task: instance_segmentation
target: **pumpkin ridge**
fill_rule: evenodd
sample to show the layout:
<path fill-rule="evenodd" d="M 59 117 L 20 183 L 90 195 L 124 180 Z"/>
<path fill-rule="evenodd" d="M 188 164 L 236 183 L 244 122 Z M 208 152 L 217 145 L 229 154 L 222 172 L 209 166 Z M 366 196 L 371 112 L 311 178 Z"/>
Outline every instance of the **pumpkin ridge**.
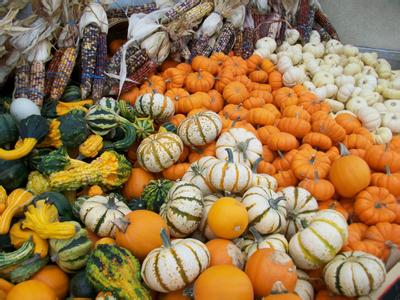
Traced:
<path fill-rule="evenodd" d="M 313 234 L 321 241 L 331 254 L 333 256 L 335 256 L 336 252 L 333 246 L 317 232 L 314 228 L 310 227 L 308 227 Z"/>
<path fill-rule="evenodd" d="M 83 243 L 87 241 L 87 237 L 86 236 L 82 236 L 80 237 L 69 244 L 66 245 L 58 250 L 58 255 L 64 251 L 74 247 Z"/>
<path fill-rule="evenodd" d="M 371 292 L 372 288 L 374 285 L 374 280 L 373 276 L 369 273 L 367 268 L 365 268 L 365 267 L 362 263 L 358 261 L 354 261 L 355 263 L 359 264 L 364 271 L 367 275 L 369 283 L 369 293 Z"/>
<path fill-rule="evenodd" d="M 86 220 L 86 218 L 87 216 L 90 211 L 96 207 L 92 207 L 90 208 L 86 211 L 86 212 L 82 221 L 83 221 L 84 224 Z"/>
<path fill-rule="evenodd" d="M 318 222 L 316 221 L 326 223 L 330 225 L 336 229 L 338 231 L 342 238 L 343 243 L 347 242 L 346 241 L 345 234 L 341 228 L 339 227 L 333 222 L 329 220 L 323 219 L 314 219 L 313 222 Z"/>
<path fill-rule="evenodd" d="M 161 162 L 160 159 L 160 158 L 153 142 L 151 145 L 150 143 L 151 150 L 154 156 L 156 164 L 160 167 L 158 168 L 164 169 L 164 167 Z"/>
<path fill-rule="evenodd" d="M 178 257 L 174 248 L 170 248 L 170 249 L 172 256 L 177 264 L 179 268 L 179 271 L 178 271 L 180 275 L 182 280 L 184 281 L 185 285 L 189 284 L 190 282 L 190 281 L 187 276 L 183 267 L 182 262 L 179 257 Z"/>
<path fill-rule="evenodd" d="M 236 190 L 238 185 L 239 177 L 239 171 L 237 166 L 235 163 L 235 171 L 236 173 L 235 180 L 233 188 L 233 190 Z"/>
<path fill-rule="evenodd" d="M 162 147 L 166 153 L 167 153 L 171 160 L 172 159 L 173 161 L 173 157 L 172 153 L 171 153 L 169 148 L 164 145 L 166 144 L 160 143 L 159 142 L 160 147 Z"/>
<path fill-rule="evenodd" d="M 263 219 L 264 216 L 268 214 L 268 213 L 271 208 L 272 207 L 269 207 L 266 209 L 260 214 L 251 221 L 249 225 L 252 226 L 257 223 L 262 219 Z"/>
<path fill-rule="evenodd" d="M 172 230 L 181 235 L 185 235 L 185 233 L 184 233 L 177 228 L 171 221 L 167 215 L 165 219 L 168 226 L 171 227 Z"/>
<path fill-rule="evenodd" d="M 301 240 L 300 235 L 297 235 L 298 242 L 302 252 L 306 259 L 310 260 L 311 262 L 316 263 L 319 265 L 321 265 L 324 263 L 320 259 L 311 253 L 304 245 Z"/>
<path fill-rule="evenodd" d="M 345 261 L 344 261 L 338 266 L 335 276 L 335 286 L 337 290 L 338 290 L 340 294 L 343 294 L 342 288 L 340 282 L 340 271 L 344 265 L 345 263 Z"/>
<path fill-rule="evenodd" d="M 196 116 L 195 115 L 194 120 L 196 124 L 198 129 L 201 136 L 202 141 L 206 144 L 207 141 L 202 128 L 200 121 L 198 116 Z"/>
<path fill-rule="evenodd" d="M 106 209 L 104 213 L 98 220 L 96 226 L 93 231 L 96 235 L 97 234 L 104 221 L 106 214 L 107 216 L 108 210 Z"/>
<path fill-rule="evenodd" d="M 220 183 L 219 188 L 221 191 L 224 185 L 224 180 L 226 173 L 226 171 L 228 167 L 228 163 L 225 163 L 222 169 L 222 173 Z M 211 175 L 211 172 L 210 173 Z"/>
<path fill-rule="evenodd" d="M 354 286 L 356 294 L 360 294 L 357 284 L 357 281 L 355 279 L 355 275 L 353 265 L 351 267 L 352 278 L 352 282 Z"/>
<path fill-rule="evenodd" d="M 202 270 L 202 266 L 201 265 L 200 260 L 196 252 L 190 245 L 185 244 L 184 246 L 190 250 L 193 254 L 195 257 L 197 264 L 199 268 L 199 270 Z"/>
<path fill-rule="evenodd" d="M 155 263 L 154 261 L 153 267 L 154 275 L 155 273 L 158 282 L 162 287 L 164 289 L 168 291 L 169 291 L 169 289 L 165 284 L 163 281 L 159 271 L 158 264 L 160 253 L 160 252 L 156 254 Z"/>
<path fill-rule="evenodd" d="M 174 214 L 179 215 L 179 216 L 187 218 L 190 221 L 198 221 L 202 219 L 200 218 L 192 215 L 186 212 L 184 212 L 173 206 L 170 206 L 170 208 Z"/>

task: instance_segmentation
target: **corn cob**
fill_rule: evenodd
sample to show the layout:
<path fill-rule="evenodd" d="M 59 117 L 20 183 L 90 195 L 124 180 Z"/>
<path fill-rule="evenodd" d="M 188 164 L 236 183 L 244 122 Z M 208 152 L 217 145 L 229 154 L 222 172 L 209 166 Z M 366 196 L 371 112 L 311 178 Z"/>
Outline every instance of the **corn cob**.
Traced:
<path fill-rule="evenodd" d="M 133 14 L 139 13 L 143 13 L 147 14 L 157 9 L 156 4 L 155 2 L 150 2 L 152 3 L 149 3 L 137 6 L 130 6 L 125 9 L 111 9 L 107 11 L 107 15 L 108 19 L 117 18 L 125 18 Z"/>
<path fill-rule="evenodd" d="M 16 67 L 15 82 L 15 89 L 14 98 L 26 98 L 28 97 L 29 89 L 30 66 L 25 59 L 23 62 Z"/>
<path fill-rule="evenodd" d="M 45 92 L 46 95 L 49 95 L 51 90 L 52 85 L 55 78 L 57 69 L 62 57 L 65 50 L 65 48 L 59 48 L 55 53 L 52 59 L 47 68 L 46 73 Z"/>
<path fill-rule="evenodd" d="M 282 22 L 281 16 L 280 14 L 275 12 L 269 16 L 266 22 L 269 26 L 268 27 L 267 35 L 266 36 L 270 37 L 276 40 L 278 37 L 280 33 L 280 30 Z"/>
<path fill-rule="evenodd" d="M 237 29 L 235 35 L 235 43 L 233 49 L 234 54 L 237 56 L 242 56 L 242 49 L 244 34 L 244 30 L 242 29 Z"/>
<path fill-rule="evenodd" d="M 277 41 L 276 39 L 278 45 L 281 45 L 282 43 L 285 39 L 285 34 L 287 27 L 287 23 L 285 22 L 281 22 L 280 25 L 280 31 L 277 37 Z"/>
<path fill-rule="evenodd" d="M 129 81 L 125 82 L 122 89 L 122 93 L 129 91 L 133 86 L 143 83 L 146 79 L 147 78 L 151 76 L 157 69 L 157 65 L 154 61 L 149 60 L 143 64 L 140 68 L 129 77 L 130 80 L 135 81 L 133 82 L 129 82 Z"/>
<path fill-rule="evenodd" d="M 212 12 L 214 7 L 213 3 L 209 2 L 202 2 L 189 10 L 182 16 L 184 24 L 194 24 Z"/>
<path fill-rule="evenodd" d="M 335 29 L 324 12 L 320 9 L 317 9 L 315 13 L 315 22 L 317 22 L 322 28 L 326 30 L 331 37 L 332 38 L 338 40 L 339 40 L 339 37 Z"/>
<path fill-rule="evenodd" d="M 255 38 L 255 34 L 254 29 L 250 28 L 245 28 L 243 32 L 242 54 L 241 56 L 245 59 L 249 58 L 253 53 L 254 52 Z"/>
<path fill-rule="evenodd" d="M 206 36 L 201 36 L 191 44 L 190 51 L 191 52 L 190 56 L 190 60 L 191 60 L 195 57 L 200 55 L 205 56 L 209 56 L 212 52 L 213 48 L 210 44 L 211 38 Z"/>
<path fill-rule="evenodd" d="M 62 96 L 71 76 L 76 61 L 77 55 L 77 50 L 73 46 L 68 48 L 64 48 L 63 54 L 60 60 L 54 73 L 55 74 L 54 79 L 51 86 L 50 95 L 50 99 L 58 101 Z"/>
<path fill-rule="evenodd" d="M 299 32 L 300 33 L 300 37 L 303 43 L 308 43 L 312 29 L 312 26 L 314 21 L 315 9 L 309 5 L 309 1 L 307 0 L 300 0 L 299 8 L 297 13 L 296 20 L 296 28 Z"/>
<path fill-rule="evenodd" d="M 107 34 L 105 33 L 100 33 L 100 35 L 98 41 L 98 47 L 96 63 L 95 77 L 93 81 L 93 88 L 92 93 L 93 99 L 97 101 L 98 100 L 103 97 L 103 91 L 105 80 L 105 76 L 104 72 L 107 60 Z"/>
<path fill-rule="evenodd" d="M 40 107 L 42 106 L 44 97 L 45 79 L 45 65 L 44 63 L 40 61 L 35 60 L 31 63 L 30 74 L 30 86 L 28 98 L 34 102 L 34 103 Z"/>
<path fill-rule="evenodd" d="M 317 31 L 320 35 L 322 41 L 328 41 L 332 38 L 331 37 L 327 31 L 323 28 L 322 27 L 322 26 L 315 22 L 314 21 L 313 29 Z"/>
<path fill-rule="evenodd" d="M 182 0 L 176 4 L 166 12 L 161 21 L 164 24 L 178 18 L 186 12 L 196 6 L 200 3 L 200 0 Z"/>
<path fill-rule="evenodd" d="M 81 91 L 82 99 L 86 99 L 90 95 L 92 88 L 92 83 L 95 73 L 96 62 L 98 41 L 100 33 L 100 30 L 98 26 L 92 23 L 84 27 L 83 40 L 81 46 L 81 66 L 82 70 L 81 79 Z"/>
<path fill-rule="evenodd" d="M 231 50 L 234 44 L 235 34 L 235 30 L 232 23 L 228 22 L 225 22 L 219 34 L 214 46 L 213 51 L 216 52 L 224 52 L 226 55 Z"/>

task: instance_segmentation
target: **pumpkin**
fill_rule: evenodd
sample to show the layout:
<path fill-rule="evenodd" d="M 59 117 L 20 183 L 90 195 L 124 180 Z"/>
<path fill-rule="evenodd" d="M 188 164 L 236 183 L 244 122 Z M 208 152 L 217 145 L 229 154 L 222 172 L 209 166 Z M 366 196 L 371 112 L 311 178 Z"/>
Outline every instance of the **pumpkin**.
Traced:
<path fill-rule="evenodd" d="M 173 181 L 166 179 L 160 179 L 156 180 L 151 180 L 148 184 L 144 189 L 140 197 L 141 199 L 145 201 L 147 209 L 158 213 L 160 210 L 160 208 L 165 201 L 166 196 L 173 185 Z M 134 199 L 130 202 L 135 201 Z"/>
<path fill-rule="evenodd" d="M 214 239 L 207 242 L 206 245 L 209 251 L 210 255 L 210 267 L 216 265 L 231 265 L 235 266 L 240 269 L 243 269 L 245 261 L 245 257 L 239 248 L 232 242 L 228 240 L 222 239 Z"/>
<path fill-rule="evenodd" d="M 287 214 L 286 205 L 286 199 L 273 191 L 273 190 L 260 186 L 255 186 L 248 189 L 244 194 L 241 201 L 246 208 L 249 218 L 249 226 L 254 226 L 255 229 L 262 234 L 266 234 L 270 233 L 279 232 L 286 228 L 286 218 Z"/>
<path fill-rule="evenodd" d="M 330 161 L 328 156 L 324 153 L 313 149 L 312 150 L 308 150 L 304 149 L 306 150 L 301 150 L 296 153 L 292 160 L 291 167 L 295 174 L 297 178 L 301 180 L 307 178 L 314 178 L 316 172 L 320 178 L 324 178 L 327 176 L 330 169 Z"/>
<path fill-rule="evenodd" d="M 342 252 L 326 265 L 324 269 L 324 279 L 328 288 L 334 293 L 350 297 L 354 297 L 367 296 L 374 290 L 378 289 L 383 283 L 386 277 L 386 270 L 382 261 L 373 255 L 359 251 L 352 252 Z"/>
<path fill-rule="evenodd" d="M 251 96 L 243 102 L 243 107 L 249 110 L 253 108 L 260 107 L 261 107 L 265 104 L 265 100 L 263 98 L 259 97 L 255 97 Z"/>
<path fill-rule="evenodd" d="M 195 72 L 188 74 L 185 80 L 185 84 L 186 88 L 190 93 L 199 92 L 207 92 L 213 88 L 215 80 L 213 75 L 210 73 L 206 71 L 200 71 L 196 72 Z"/>
<path fill-rule="evenodd" d="M 282 75 L 280 72 L 276 71 L 273 71 L 269 72 L 269 78 L 268 82 L 270 85 L 272 89 L 272 90 L 276 90 L 282 87 Z"/>
<path fill-rule="evenodd" d="M 189 117 L 182 121 L 178 127 L 177 131 L 179 136 L 182 140 L 185 145 L 192 146 L 203 146 L 210 143 L 215 140 L 221 131 L 222 127 L 221 121 L 219 117 L 215 112 L 209 111 L 204 111 L 206 112 L 201 112 Z"/>
<path fill-rule="evenodd" d="M 370 182 L 371 174 L 370 170 L 367 163 L 359 157 L 353 155 L 349 155 L 349 153 L 343 144 L 340 144 L 340 153 L 341 157 L 336 159 L 332 164 L 329 174 L 329 178 L 331 182 L 335 187 L 337 193 L 344 197 L 353 197 L 359 192 L 368 186 Z"/>
<path fill-rule="evenodd" d="M 344 140 L 346 133 L 344 129 L 338 124 L 333 120 L 329 119 L 320 119 L 312 123 L 312 131 L 322 133 L 328 136 L 334 142 L 340 142 Z"/>
<path fill-rule="evenodd" d="M 297 269 L 296 273 L 297 271 L 298 280 L 296 284 L 294 292 L 303 300 L 313 300 L 314 298 L 314 289 L 311 283 L 312 279 L 304 271 Z"/>
<path fill-rule="evenodd" d="M 274 166 L 278 171 L 283 170 L 288 170 L 291 168 L 291 164 L 293 159 L 295 155 L 298 151 L 297 149 L 294 149 L 284 154 L 282 151 L 278 150 L 277 152 L 278 156 L 274 159 L 272 163 Z"/>
<path fill-rule="evenodd" d="M 232 69 L 228 68 L 222 68 L 217 75 L 215 79 L 215 83 L 214 87 L 219 93 L 223 93 L 224 88 L 230 83 L 235 80 L 234 74 Z"/>
<path fill-rule="evenodd" d="M 371 241 L 378 246 L 381 253 L 382 260 L 386 260 L 389 256 L 394 246 L 395 247 L 399 247 L 400 243 L 400 225 L 391 223 L 383 222 L 384 223 L 379 223 L 375 225 L 371 226 L 366 230 L 365 235 L 366 240 L 370 240 Z"/>
<path fill-rule="evenodd" d="M 6 300 L 18 300 L 22 299 L 31 300 L 55 300 L 59 299 L 57 296 L 55 291 L 46 284 L 38 280 L 28 280 L 20 283 L 16 285 L 8 292 Z"/>
<path fill-rule="evenodd" d="M 262 300 L 300 300 L 303 298 L 300 298 L 297 294 L 293 293 L 289 293 L 288 291 L 282 283 L 281 281 L 278 281 L 274 283 L 270 296 L 264 297 L 263 296 Z"/>
<path fill-rule="evenodd" d="M 167 68 L 162 74 L 162 76 L 166 84 L 166 88 L 169 89 L 176 88 L 180 88 L 183 86 L 186 76 L 185 72 L 176 68 Z"/>
<path fill-rule="evenodd" d="M 277 251 L 271 248 L 265 248 L 256 251 L 253 255 L 251 255 L 246 264 L 245 271 L 252 283 L 254 290 L 254 294 L 259 297 L 267 296 L 271 293 L 273 285 L 280 280 L 289 291 L 293 292 L 297 281 L 296 267 L 290 257 L 285 252 Z"/>
<path fill-rule="evenodd" d="M 208 220 L 208 214 L 210 210 L 213 205 L 220 197 L 215 194 L 211 194 L 209 195 L 204 197 L 203 200 L 204 207 L 202 216 L 199 228 L 200 233 L 209 240 L 215 239 L 216 237 L 214 233 L 213 233 L 208 225 L 207 218 Z"/>
<path fill-rule="evenodd" d="M 368 226 L 362 223 L 353 223 L 349 225 L 349 236 L 347 244 L 343 247 L 342 251 L 360 251 L 372 254 L 382 259 L 383 252 L 380 244 L 372 240 L 365 239 L 366 231 L 367 233 Z M 385 248 L 385 246 L 382 247 Z"/>
<path fill-rule="evenodd" d="M 169 191 L 165 202 L 160 209 L 160 214 L 171 230 L 171 235 L 175 237 L 183 237 L 187 236 L 196 230 L 200 223 L 203 210 L 203 196 L 201 190 L 196 186 L 194 184 L 183 181 L 179 181 L 174 184 Z"/>
<path fill-rule="evenodd" d="M 239 236 L 246 230 L 249 220 L 246 208 L 242 203 L 235 199 L 227 197 L 224 197 L 217 200 L 211 207 L 208 213 L 207 222 L 210 229 L 217 237 L 227 239 L 231 239 L 235 238 Z"/>
<path fill-rule="evenodd" d="M 0 159 L 0 183 L 6 190 L 11 191 L 15 189 L 23 186 L 29 174 L 29 170 L 26 165 L 24 160 L 22 159 L 10 160 L 6 160 Z"/>
<path fill-rule="evenodd" d="M 115 227 L 114 220 L 123 217 L 131 211 L 125 203 L 119 198 L 117 194 L 112 193 L 106 196 L 102 195 L 90 197 L 84 201 L 80 209 L 80 216 L 81 220 L 85 225 L 88 228 L 92 231 L 97 235 L 101 237 L 115 237 L 116 225 Z"/>
<path fill-rule="evenodd" d="M 189 169 L 185 173 L 182 178 L 182 181 L 188 182 L 193 184 L 199 188 L 204 196 L 211 194 L 214 190 L 214 189 L 207 180 L 206 173 L 207 168 L 212 164 L 217 161 L 215 157 L 211 156 L 204 156 L 190 165 Z"/>
<path fill-rule="evenodd" d="M 278 188 L 280 187 L 284 187 L 293 186 L 297 185 L 298 181 L 297 177 L 295 175 L 292 170 L 286 170 L 284 171 L 279 171 L 275 174 L 272 176 L 277 180 L 278 184 Z"/>
<path fill-rule="evenodd" d="M 47 265 L 34 275 L 31 279 L 40 281 L 44 283 L 54 290 L 56 294 L 59 299 L 64 299 L 68 293 L 69 287 L 69 279 L 67 275 L 58 267 L 54 265 Z"/>
<path fill-rule="evenodd" d="M 242 75 L 246 74 L 248 70 L 247 62 L 241 57 L 239 56 L 232 56 L 231 58 L 230 56 L 227 60 L 226 59 L 222 65 L 224 68 L 228 68 L 232 70 L 233 71 L 235 76 Z"/>
<path fill-rule="evenodd" d="M 342 113 L 344 114 L 339 114 L 335 116 L 335 119 L 336 123 L 337 123 L 345 129 L 347 135 L 348 134 L 354 133 L 354 130 L 361 127 L 361 122 L 354 116 L 348 113 Z"/>
<path fill-rule="evenodd" d="M 345 218 L 338 211 L 327 209 L 319 211 L 309 223 L 308 227 L 301 231 L 296 233 L 290 240 L 289 245 L 289 251 L 290 255 L 298 267 L 307 270 L 316 269 L 333 259 L 346 242 L 348 237 L 348 226 Z"/>
<path fill-rule="evenodd" d="M 310 132 L 304 136 L 302 140 L 303 144 L 310 144 L 313 148 L 317 148 L 323 150 L 327 150 L 332 147 L 332 142 L 330 138 L 326 135 L 321 133 L 315 132 Z"/>
<path fill-rule="evenodd" d="M 184 289 L 176 291 L 167 293 L 161 293 L 159 294 L 157 299 L 160 300 L 190 300 L 190 299 L 186 294 Z"/>
<path fill-rule="evenodd" d="M 254 298 L 252 283 L 246 273 L 235 267 L 230 265 L 217 265 L 209 268 L 202 273 L 197 279 L 194 284 L 194 297 L 198 300 L 219 300 L 223 299 L 236 300 L 253 300 Z"/>
<path fill-rule="evenodd" d="M 210 260 L 210 255 L 206 246 L 200 241 L 193 239 L 178 239 L 170 241 L 165 230 L 161 230 L 161 235 L 163 242 L 163 246 L 155 249 L 149 253 L 143 262 L 141 272 L 142 277 L 147 286 L 156 291 L 161 292 L 166 292 L 179 290 L 194 281 L 198 275 L 208 267 Z M 168 273 L 161 270 L 170 270 Z"/>
<path fill-rule="evenodd" d="M 172 101 L 174 104 L 175 113 L 180 113 L 180 107 L 179 102 L 180 104 L 181 100 L 187 99 L 189 96 L 189 94 L 185 89 L 181 88 L 171 88 L 166 91 L 165 96 L 172 100 Z"/>
<path fill-rule="evenodd" d="M 191 63 L 191 66 L 194 71 L 197 71 L 201 70 L 209 72 L 214 75 L 218 73 L 219 67 L 218 62 L 205 56 L 199 55 L 195 57 L 194 57 Z"/>
<path fill-rule="evenodd" d="M 291 105 L 295 105 L 297 104 L 298 98 L 294 90 L 288 87 L 282 87 L 276 91 L 274 97 L 274 101 L 275 105 L 283 109 Z"/>
<path fill-rule="evenodd" d="M 274 151 L 278 151 L 278 150 L 286 152 L 294 149 L 298 148 L 299 144 L 298 139 L 297 141 L 296 137 L 289 133 L 283 132 L 276 132 L 278 133 L 273 133 L 269 138 L 267 144 L 270 149 Z"/>
<path fill-rule="evenodd" d="M 305 189 L 311 193 L 311 195 L 319 201 L 326 201 L 330 199 L 331 199 L 335 192 L 335 188 L 332 183 L 328 180 L 324 179 L 320 179 L 319 176 L 318 171 L 315 171 L 314 176 L 314 178 L 310 179 L 306 178 L 301 181 L 298 185 L 300 187 Z"/>
<path fill-rule="evenodd" d="M 190 166 L 190 164 L 188 163 L 177 163 L 179 164 L 175 164 L 167 168 L 162 171 L 162 176 L 166 179 L 172 180 L 175 181 L 181 179 Z"/>
<path fill-rule="evenodd" d="M 245 85 L 242 83 L 238 81 L 233 81 L 226 85 L 223 90 L 223 96 L 226 102 L 230 104 L 239 104 L 243 102 L 248 98 L 249 98 L 249 93 Z"/>
<path fill-rule="evenodd" d="M 205 106 L 210 110 L 217 113 L 223 109 L 224 105 L 224 100 L 221 94 L 216 90 L 213 89 L 208 92 L 208 93 L 210 97 L 210 102 L 205 102 Z"/>
<path fill-rule="evenodd" d="M 274 191 L 276 191 L 278 184 L 275 178 L 272 176 L 268 174 L 260 173 L 255 173 L 258 169 L 258 165 L 263 161 L 260 157 L 253 167 L 253 179 L 252 186 L 260 186 L 265 187 Z"/>
<path fill-rule="evenodd" d="M 145 82 L 141 85 L 139 93 L 141 94 L 150 93 L 158 93 L 162 94 L 164 93 L 166 88 L 166 84 L 161 76 L 156 75 L 152 75 L 148 78 L 145 78 Z"/>
<path fill-rule="evenodd" d="M 231 120 L 236 121 L 243 120 L 247 120 L 248 114 L 248 110 L 244 108 L 241 104 L 237 105 L 233 104 L 229 104 L 225 106 L 222 111 L 223 115 L 228 117 Z"/>
<path fill-rule="evenodd" d="M 382 172 L 385 171 L 385 167 L 388 166 L 392 172 L 400 171 L 400 153 L 392 150 L 386 145 L 373 145 L 366 151 L 364 159 L 373 170 Z"/>
<path fill-rule="evenodd" d="M 292 186 L 283 188 L 280 193 L 284 196 L 287 201 L 287 214 L 288 212 L 286 232 L 285 234 L 287 238 L 291 238 L 295 233 L 301 231 L 307 226 L 311 219 L 315 216 L 318 209 L 318 204 L 315 198 L 306 190 L 300 187 L 295 187 Z"/>
<path fill-rule="evenodd" d="M 183 150 L 183 144 L 180 138 L 175 134 L 168 132 L 163 132 L 161 133 L 153 134 L 143 140 L 140 144 L 137 150 L 137 155 L 138 163 L 145 169 L 151 172 L 159 172 L 169 167 L 178 161 L 180 155 Z"/>
<path fill-rule="evenodd" d="M 311 130 L 311 126 L 309 122 L 297 117 L 284 117 L 278 121 L 278 128 L 283 132 L 287 132 L 293 135 L 298 138 L 302 138 L 306 136 L 310 131 Z"/>
<path fill-rule="evenodd" d="M 139 198 L 142 193 L 149 182 L 154 179 L 154 176 L 149 172 L 141 168 L 133 168 L 129 177 L 124 186 L 122 191 L 125 198 L 129 199 L 134 198 Z"/>
<path fill-rule="evenodd" d="M 162 218 L 157 214 L 153 212 L 145 210 L 136 210 L 128 214 L 122 219 L 116 219 L 117 230 L 115 236 L 116 244 L 127 249 L 132 252 L 134 256 L 141 260 L 145 258 L 149 252 L 158 247 L 161 246 L 162 242 L 160 235 L 161 229 L 165 229 L 168 234 L 169 232 L 168 227 Z"/>

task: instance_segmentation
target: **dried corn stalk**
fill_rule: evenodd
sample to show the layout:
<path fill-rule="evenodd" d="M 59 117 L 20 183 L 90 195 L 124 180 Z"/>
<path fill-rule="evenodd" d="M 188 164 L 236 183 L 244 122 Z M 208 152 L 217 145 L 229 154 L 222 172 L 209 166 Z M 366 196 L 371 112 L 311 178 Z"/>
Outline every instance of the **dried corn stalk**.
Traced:
<path fill-rule="evenodd" d="M 28 62 L 24 59 L 23 59 L 21 63 L 16 67 L 15 76 L 15 87 L 14 98 L 27 98 L 28 96 L 30 84 L 30 66 Z"/>
<path fill-rule="evenodd" d="M 339 40 L 339 37 L 335 29 L 324 12 L 319 8 L 318 8 L 315 13 L 315 22 L 319 24 L 323 29 L 327 31 L 330 36 L 334 39 Z"/>
<path fill-rule="evenodd" d="M 96 62 L 95 76 L 93 80 L 93 84 L 92 95 L 94 100 L 97 101 L 103 97 L 103 93 L 105 81 L 105 75 L 104 73 L 107 61 L 107 33 L 100 33 L 98 41 L 98 46 Z"/>
<path fill-rule="evenodd" d="M 214 46 L 213 51 L 216 52 L 223 52 L 227 55 L 232 48 L 233 48 L 235 40 L 235 30 L 232 24 L 233 23 L 226 22 L 223 26 L 219 34 Z"/>
<path fill-rule="evenodd" d="M 182 0 L 176 4 L 171 8 L 167 11 L 161 20 L 161 23 L 164 24 L 168 23 L 178 18 L 191 9 L 196 6 L 200 3 L 200 0 Z"/>
<path fill-rule="evenodd" d="M 107 15 L 108 19 L 117 18 L 125 19 L 128 15 L 128 17 L 133 14 L 142 13 L 147 14 L 157 9 L 156 5 L 153 1 L 149 3 L 144 4 L 137 6 L 130 6 L 126 8 L 116 9 L 111 9 L 107 11 Z"/>

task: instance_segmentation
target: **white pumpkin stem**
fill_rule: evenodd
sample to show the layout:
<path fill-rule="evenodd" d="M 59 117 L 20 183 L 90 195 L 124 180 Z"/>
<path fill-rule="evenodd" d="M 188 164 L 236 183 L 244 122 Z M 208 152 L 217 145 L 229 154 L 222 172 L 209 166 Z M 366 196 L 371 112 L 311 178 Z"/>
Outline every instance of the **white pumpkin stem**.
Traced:
<path fill-rule="evenodd" d="M 288 291 L 286 287 L 285 287 L 281 281 L 277 281 L 273 284 L 271 294 L 284 294 L 288 293 Z"/>
<path fill-rule="evenodd" d="M 249 230 L 257 242 L 261 241 L 262 239 L 262 237 L 260 233 L 253 227 L 253 226 L 249 228 Z"/>
<path fill-rule="evenodd" d="M 233 163 L 233 153 L 231 149 L 229 148 L 225 148 L 226 152 L 227 150 L 228 156 L 228 161 L 229 163 Z"/>
<path fill-rule="evenodd" d="M 125 233 L 127 229 L 127 228 L 129 225 L 131 223 L 124 218 L 118 218 L 113 221 L 113 222 L 118 229 L 122 232 Z"/>
<path fill-rule="evenodd" d="M 263 159 L 262 157 L 259 157 L 254 163 L 252 167 L 252 171 L 253 173 L 257 173 L 257 170 L 258 166 Z"/>
<path fill-rule="evenodd" d="M 171 242 L 165 229 L 163 228 L 162 227 L 160 235 L 163 243 L 164 248 L 170 248 L 171 246 Z"/>
<path fill-rule="evenodd" d="M 339 151 L 341 156 L 345 156 L 350 155 L 350 153 L 346 146 L 342 143 L 339 143 Z"/>

